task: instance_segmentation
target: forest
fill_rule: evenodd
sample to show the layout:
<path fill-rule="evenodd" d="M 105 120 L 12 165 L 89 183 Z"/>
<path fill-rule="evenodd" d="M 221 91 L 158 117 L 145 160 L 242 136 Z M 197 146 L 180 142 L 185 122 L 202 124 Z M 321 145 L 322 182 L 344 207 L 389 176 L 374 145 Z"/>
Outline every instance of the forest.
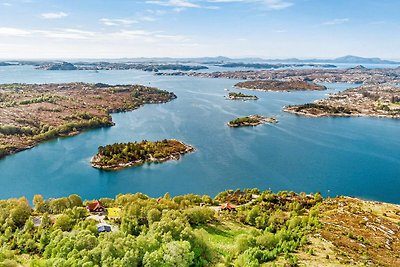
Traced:
<path fill-rule="evenodd" d="M 248 190 L 225 191 L 212 198 L 206 195 L 191 194 L 172 197 L 167 193 L 161 198 L 152 198 L 140 193 L 120 195 L 113 199 L 105 198 L 99 200 L 108 209 L 103 220 L 114 227 L 111 232 L 98 233 L 97 222 L 84 206 L 91 201 L 82 201 L 78 194 L 56 199 L 45 199 L 40 195 L 34 195 L 32 208 L 27 198 L 0 200 L 0 266 L 182 266 L 254 266 L 280 258 L 289 266 L 296 266 L 298 258 L 292 253 L 308 243 L 307 234 L 320 227 L 317 208 L 323 199 L 319 194 L 310 195 L 287 192 L 273 193 L 269 191 L 260 192 L 257 188 Z M 234 211 L 223 211 L 218 208 L 220 204 L 227 202 L 237 205 Z M 118 210 L 118 215 L 111 215 L 112 210 Z"/>

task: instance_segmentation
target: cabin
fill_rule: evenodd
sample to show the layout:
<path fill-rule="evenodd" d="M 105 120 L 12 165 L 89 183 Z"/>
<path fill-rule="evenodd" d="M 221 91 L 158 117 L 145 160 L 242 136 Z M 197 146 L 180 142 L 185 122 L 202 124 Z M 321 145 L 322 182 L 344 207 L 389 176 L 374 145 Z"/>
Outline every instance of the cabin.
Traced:
<path fill-rule="evenodd" d="M 89 212 L 94 213 L 92 212 L 99 213 L 104 212 L 106 209 L 102 203 L 99 201 L 97 200 L 93 202 L 88 204 L 86 207 L 86 208 Z"/>
<path fill-rule="evenodd" d="M 100 224 L 102 225 L 98 225 L 97 228 L 97 229 L 99 233 L 106 232 L 111 232 L 112 230 L 110 225 L 106 224 Z"/>
<path fill-rule="evenodd" d="M 236 211 L 236 206 L 229 203 L 224 203 L 226 204 L 222 204 L 220 207 L 220 208 L 223 212 L 224 210 L 231 211 Z"/>

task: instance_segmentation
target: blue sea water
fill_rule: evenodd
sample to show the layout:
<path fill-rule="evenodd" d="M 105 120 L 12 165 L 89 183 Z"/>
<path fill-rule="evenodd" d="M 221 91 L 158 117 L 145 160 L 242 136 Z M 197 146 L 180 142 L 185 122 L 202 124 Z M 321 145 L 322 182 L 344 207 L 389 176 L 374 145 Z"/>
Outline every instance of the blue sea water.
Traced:
<path fill-rule="evenodd" d="M 59 197 L 77 193 L 87 200 L 102 197 L 113 197 L 119 193 L 140 192 L 156 197 L 168 192 L 172 195 L 193 193 L 214 195 L 224 189 L 251 188 L 313 192 L 320 192 L 326 196 L 347 195 L 375 200 L 400 203 L 400 120 L 365 118 L 309 118 L 297 116 L 280 111 L 284 105 L 309 102 L 326 97 L 327 93 L 335 92 L 353 86 L 348 84 L 328 84 L 329 90 L 320 92 L 251 92 L 259 97 L 259 101 L 228 101 L 223 97 L 228 93 L 223 89 L 236 90 L 231 87 L 238 81 L 223 79 L 209 79 L 189 77 L 171 77 L 155 76 L 151 73 L 133 70 L 123 71 L 52 71 L 36 70 L 29 66 L 0 67 L 0 83 L 23 82 L 27 83 L 76 82 L 101 82 L 113 84 L 124 84 L 137 83 L 158 87 L 175 93 L 179 97 L 170 103 L 146 105 L 132 112 L 113 114 L 114 127 L 88 131 L 77 136 L 57 139 L 0 160 L 0 198 L 27 196 L 29 200 L 36 194 L 41 194 L 45 197 Z M 165 139 L 176 138 L 196 147 L 196 152 L 185 155 L 180 161 L 171 161 L 160 164 L 150 164 L 114 172 L 106 172 L 92 168 L 89 163 L 90 158 L 96 153 L 98 146 L 118 142 Z M 233 129 L 226 126 L 226 122 L 236 117 L 250 114 L 275 115 L 280 122 L 273 125 L 261 125 L 256 127 Z"/>

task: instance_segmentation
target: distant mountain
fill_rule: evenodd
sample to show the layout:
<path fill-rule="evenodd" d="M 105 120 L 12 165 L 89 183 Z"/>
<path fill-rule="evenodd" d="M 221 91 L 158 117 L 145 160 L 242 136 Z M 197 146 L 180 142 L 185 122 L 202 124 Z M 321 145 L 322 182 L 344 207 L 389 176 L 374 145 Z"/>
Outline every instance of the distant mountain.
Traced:
<path fill-rule="evenodd" d="M 333 59 L 300 59 L 296 58 L 278 59 L 271 59 L 251 57 L 243 58 L 231 58 L 222 56 L 210 57 L 186 58 L 159 57 L 157 58 L 131 58 L 109 59 L 91 59 L 71 60 L 72 64 L 82 63 L 80 61 L 91 62 L 98 62 L 100 60 L 106 63 L 150 63 L 163 64 L 167 63 L 182 64 L 182 63 L 189 64 L 204 64 L 209 65 L 231 63 L 270 63 L 274 62 L 283 63 L 326 63 L 328 64 L 343 63 L 360 65 L 363 64 L 395 64 L 400 65 L 400 62 L 399 62 L 377 58 L 368 58 L 351 55 L 344 56 Z M 73 69 L 73 66 L 68 66 L 57 60 L 52 61 L 50 60 L 45 61 L 41 60 L 21 61 L 15 60 L 17 61 L 7 62 L 3 61 L 3 63 L 7 63 L 23 65 L 33 65 L 37 66 L 50 65 L 57 65 L 53 68 L 69 69 Z"/>
<path fill-rule="evenodd" d="M 366 58 L 357 56 L 349 55 L 345 55 L 347 56 L 340 57 L 333 59 L 299 59 L 295 58 L 283 59 L 271 59 L 269 60 L 267 59 L 263 61 L 274 62 L 299 62 L 306 63 L 304 62 L 311 63 L 338 63 L 359 64 L 400 64 L 400 62 L 393 61 L 381 59 L 379 58 Z"/>
<path fill-rule="evenodd" d="M 332 60 L 332 62 L 337 63 L 353 63 L 372 64 L 400 64 L 400 62 L 391 61 L 389 60 L 385 60 L 378 58 L 367 58 L 356 56 L 351 55 L 347 55 L 347 56 L 340 57 Z"/>

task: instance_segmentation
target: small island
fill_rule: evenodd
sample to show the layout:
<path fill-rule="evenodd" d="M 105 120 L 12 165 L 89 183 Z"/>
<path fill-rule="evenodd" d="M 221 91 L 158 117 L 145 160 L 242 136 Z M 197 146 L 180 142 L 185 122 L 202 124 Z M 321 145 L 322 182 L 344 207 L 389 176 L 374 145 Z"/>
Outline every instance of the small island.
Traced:
<path fill-rule="evenodd" d="M 155 141 L 155 142 L 144 140 L 140 142 L 118 143 L 112 145 L 102 146 L 98 147 L 98 152 L 91 160 L 92 167 L 104 170 L 117 170 L 133 166 L 141 165 L 147 162 L 149 163 L 153 162 L 158 163 L 170 160 L 179 160 L 182 155 L 194 151 L 194 147 L 193 147 L 175 139 L 168 140 Z"/>
<path fill-rule="evenodd" d="M 249 116 L 237 118 L 228 122 L 227 125 L 230 127 L 238 127 L 251 126 L 255 126 L 266 123 L 278 123 L 278 120 L 274 118 L 270 117 L 265 117 L 258 115 L 251 115 Z"/>
<path fill-rule="evenodd" d="M 324 90 L 328 89 L 325 86 L 316 84 L 311 82 L 301 81 L 290 81 L 268 80 L 256 80 L 252 81 L 239 82 L 234 86 L 241 89 L 245 89 L 261 91 L 305 91 Z"/>
<path fill-rule="evenodd" d="M 258 97 L 254 95 L 247 95 L 240 92 L 238 93 L 234 92 L 230 92 L 227 98 L 230 100 L 244 100 L 242 101 L 251 100 L 258 100 Z"/>

